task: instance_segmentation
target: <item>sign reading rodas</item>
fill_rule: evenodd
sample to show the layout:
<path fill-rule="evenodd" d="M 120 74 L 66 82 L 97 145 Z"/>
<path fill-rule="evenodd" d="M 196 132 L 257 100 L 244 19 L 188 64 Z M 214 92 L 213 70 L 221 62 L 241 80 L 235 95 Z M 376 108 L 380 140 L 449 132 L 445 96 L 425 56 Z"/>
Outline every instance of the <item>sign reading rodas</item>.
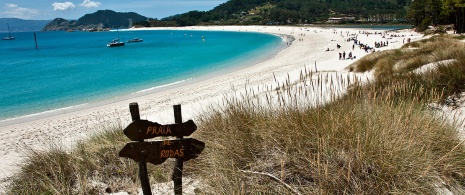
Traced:
<path fill-rule="evenodd" d="M 198 129 L 193 121 L 182 122 L 181 109 L 180 105 L 174 105 L 175 124 L 162 125 L 158 123 L 140 119 L 139 108 L 137 102 L 129 104 L 131 115 L 133 122 L 124 129 L 124 133 L 129 139 L 133 141 L 126 144 L 119 153 L 119 157 L 124 157 L 132 159 L 138 162 L 139 170 L 139 177 L 144 195 L 151 195 L 151 189 L 147 173 L 147 162 L 157 165 L 163 163 L 169 158 L 176 158 L 172 177 L 174 185 L 174 191 L 176 195 L 182 194 L 182 178 L 183 162 L 198 157 L 205 147 L 205 143 L 192 138 L 182 138 L 190 135 Z M 162 136 L 175 136 L 176 140 L 148 141 L 143 140 Z"/>
<path fill-rule="evenodd" d="M 195 139 L 187 138 L 188 139 L 176 140 L 168 140 L 148 142 L 135 142 L 127 143 L 119 153 L 119 157 L 126 157 L 134 160 L 137 162 L 143 161 L 151 163 L 156 165 L 163 163 L 166 159 L 171 158 L 178 158 L 187 161 L 195 158 L 202 152 L 205 147 L 205 143 Z"/>

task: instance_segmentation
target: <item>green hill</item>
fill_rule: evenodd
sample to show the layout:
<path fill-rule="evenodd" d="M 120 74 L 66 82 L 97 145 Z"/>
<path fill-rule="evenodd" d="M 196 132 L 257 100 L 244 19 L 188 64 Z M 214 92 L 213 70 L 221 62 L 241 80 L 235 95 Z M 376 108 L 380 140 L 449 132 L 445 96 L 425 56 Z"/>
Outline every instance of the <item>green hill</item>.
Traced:
<path fill-rule="evenodd" d="M 378 22 L 380 23 L 405 21 L 404 17 L 407 11 L 406 7 L 410 4 L 408 0 L 387 0 L 383 1 L 375 0 L 353 0 L 349 1 L 345 0 L 278 0 L 231 0 L 222 4 L 207 12 L 193 11 L 161 19 L 165 24 L 168 23 L 172 25 L 184 26 L 204 24 L 222 24 L 226 25 L 231 24 L 303 24 L 327 22 L 329 18 L 336 17 L 341 20 L 336 21 L 340 23 L 354 22 Z M 160 21 L 151 21 L 151 25 L 160 25 Z"/>
<path fill-rule="evenodd" d="M 133 12 L 129 12 L 125 13 L 117 12 L 110 10 L 100 10 L 91 14 L 87 14 L 77 20 L 73 20 L 69 21 L 61 18 L 57 18 L 47 24 L 42 30 L 45 31 L 68 30 L 99 30 L 121 28 L 126 28 L 130 27 L 133 21 L 144 21 L 148 18 Z"/>

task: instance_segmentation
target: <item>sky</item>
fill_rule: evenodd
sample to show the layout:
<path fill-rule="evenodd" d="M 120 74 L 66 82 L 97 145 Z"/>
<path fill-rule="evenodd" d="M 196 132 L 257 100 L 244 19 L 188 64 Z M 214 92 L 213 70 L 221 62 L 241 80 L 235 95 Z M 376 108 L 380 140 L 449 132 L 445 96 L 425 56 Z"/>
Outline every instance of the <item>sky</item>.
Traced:
<path fill-rule="evenodd" d="M 118 12 L 135 12 L 146 17 L 162 19 L 162 18 L 195 10 L 200 11 L 208 11 L 221 4 L 227 2 L 227 0 L 133 0 L 135 1 L 127 0 L 0 0 L 0 18 L 15 18 L 31 20 L 51 20 L 56 18 L 73 19 L 78 19 L 86 14 L 93 13 L 99 10 L 112 10 Z"/>

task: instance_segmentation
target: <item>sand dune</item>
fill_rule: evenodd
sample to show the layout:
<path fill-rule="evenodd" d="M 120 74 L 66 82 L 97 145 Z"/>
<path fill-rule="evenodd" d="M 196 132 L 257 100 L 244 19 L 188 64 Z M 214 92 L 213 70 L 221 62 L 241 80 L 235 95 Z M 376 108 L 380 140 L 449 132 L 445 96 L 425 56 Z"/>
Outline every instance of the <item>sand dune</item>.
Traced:
<path fill-rule="evenodd" d="M 354 60 L 339 60 L 339 53 L 345 51 L 347 56 L 350 51 L 357 60 L 368 53 L 356 46 L 352 49 L 354 43 L 345 41 L 350 37 L 357 36 L 360 41 L 373 47 L 375 42 L 389 42 L 388 46 L 380 48 L 380 50 L 399 48 L 409 37 L 412 41 L 421 39 L 422 35 L 409 30 L 405 30 L 395 33 L 391 31 L 389 35 L 395 34 L 400 37 L 381 36 L 381 31 L 341 28 L 290 27 L 276 26 L 209 26 L 205 27 L 163 28 L 137 29 L 140 30 L 154 30 L 163 29 L 227 31 L 250 31 L 275 34 L 282 37 L 288 46 L 279 52 L 276 56 L 246 68 L 212 78 L 179 84 L 170 86 L 162 90 L 157 90 L 147 93 L 134 94 L 122 99 L 112 100 L 74 107 L 57 111 L 4 121 L 0 121 L 0 142 L 3 147 L 0 151 L 0 178 L 4 179 L 13 175 L 19 168 L 19 163 L 23 162 L 27 153 L 31 150 L 45 150 L 51 145 L 60 145 L 71 148 L 76 141 L 84 139 L 96 132 L 103 130 L 110 125 L 118 125 L 125 126 L 130 123 L 129 103 L 138 101 L 142 118 L 161 123 L 174 123 L 172 106 L 176 104 L 182 104 L 184 121 L 192 118 L 195 122 L 196 117 L 209 106 L 222 102 L 223 97 L 234 95 L 246 88 L 257 87 L 263 88 L 276 86 L 276 80 L 283 81 L 287 79 L 298 80 L 300 72 L 304 69 L 308 69 L 345 74 L 347 66 L 354 62 Z M 371 34 L 361 34 L 363 30 Z M 340 49 L 336 48 L 337 44 L 341 45 Z"/>

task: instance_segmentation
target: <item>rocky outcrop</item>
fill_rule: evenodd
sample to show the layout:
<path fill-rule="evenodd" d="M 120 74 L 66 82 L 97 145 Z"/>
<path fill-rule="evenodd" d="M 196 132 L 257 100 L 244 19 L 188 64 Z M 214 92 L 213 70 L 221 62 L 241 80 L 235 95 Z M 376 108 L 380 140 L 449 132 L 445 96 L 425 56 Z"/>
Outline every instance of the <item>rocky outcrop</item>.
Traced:
<path fill-rule="evenodd" d="M 72 24 L 76 22 L 74 21 L 69 21 L 62 18 L 57 18 L 53 20 L 46 24 L 42 31 L 66 31 L 71 29 L 72 28 Z"/>

